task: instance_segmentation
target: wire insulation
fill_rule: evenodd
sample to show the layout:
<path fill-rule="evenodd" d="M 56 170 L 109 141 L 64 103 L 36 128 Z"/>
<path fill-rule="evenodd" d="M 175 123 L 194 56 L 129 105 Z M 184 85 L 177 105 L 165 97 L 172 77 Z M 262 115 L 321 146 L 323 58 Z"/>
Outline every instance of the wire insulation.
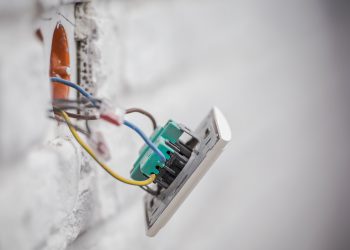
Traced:
<path fill-rule="evenodd" d="M 110 115 L 106 114 L 102 114 L 100 115 L 101 119 L 102 119 L 114 125 L 119 126 L 121 125 L 121 122 L 120 122 L 116 119 Z"/>
<path fill-rule="evenodd" d="M 164 155 L 156 146 L 144 133 L 142 130 L 132 123 L 126 120 L 124 120 L 124 125 L 132 129 L 141 136 L 144 141 L 159 157 L 162 162 L 164 162 L 166 161 L 166 157 Z"/>
<path fill-rule="evenodd" d="M 138 134 L 139 134 L 144 141 L 159 157 L 161 162 L 165 162 L 166 161 L 166 157 L 164 155 L 150 139 L 145 134 L 142 130 L 132 123 L 126 120 L 124 120 L 123 124 L 132 129 Z M 121 126 L 120 125 L 119 121 L 114 118 L 113 117 L 106 114 L 102 114 L 100 118 L 114 125 L 119 126 Z"/>
<path fill-rule="evenodd" d="M 63 111 L 61 111 L 62 116 L 67 123 L 69 129 L 76 140 L 92 158 L 109 174 L 116 179 L 122 182 L 130 185 L 141 186 L 149 185 L 151 183 L 155 180 L 156 176 L 157 175 L 153 174 L 147 179 L 143 181 L 137 181 L 128 179 L 121 176 L 115 172 L 108 166 L 99 160 L 91 148 L 81 139 L 79 135 L 75 129 L 71 124 L 70 120 L 67 114 Z"/>
<path fill-rule="evenodd" d="M 141 137 L 144 141 L 159 157 L 161 161 L 161 162 L 165 162 L 166 158 L 163 154 L 155 145 L 144 133 L 142 130 L 132 123 L 126 120 L 124 120 L 124 125 L 125 125 L 132 129 L 141 136 Z M 56 77 L 52 77 L 49 79 L 53 82 L 56 82 L 64 84 L 73 88 L 80 92 L 81 94 L 91 101 L 91 102 L 94 106 L 98 107 L 98 103 L 97 105 L 98 100 L 96 99 L 82 88 L 78 85 L 72 82 Z M 120 123 L 111 117 L 109 116 L 101 115 L 101 118 L 115 125 L 120 125 Z M 66 116 L 69 119 L 68 115 L 66 113 L 62 111 L 61 113 L 65 115 L 64 119 L 66 120 Z"/>
<path fill-rule="evenodd" d="M 95 106 L 97 106 L 98 100 L 96 99 L 90 94 L 78 85 L 72 82 L 56 77 L 52 77 L 50 78 L 51 82 L 55 82 L 60 83 L 73 88 L 75 89 L 84 96 Z"/>
<path fill-rule="evenodd" d="M 84 120 L 98 120 L 99 118 L 99 116 L 89 115 L 76 114 L 65 111 L 67 115 L 71 118 L 79 119 Z M 54 113 L 58 115 L 61 115 L 61 109 L 54 107 L 53 110 Z"/>
<path fill-rule="evenodd" d="M 135 113 L 139 113 L 144 115 L 150 119 L 152 123 L 154 131 L 157 127 L 157 123 L 153 115 L 147 111 L 140 108 L 128 108 L 127 110 L 126 108 L 125 114 Z"/>

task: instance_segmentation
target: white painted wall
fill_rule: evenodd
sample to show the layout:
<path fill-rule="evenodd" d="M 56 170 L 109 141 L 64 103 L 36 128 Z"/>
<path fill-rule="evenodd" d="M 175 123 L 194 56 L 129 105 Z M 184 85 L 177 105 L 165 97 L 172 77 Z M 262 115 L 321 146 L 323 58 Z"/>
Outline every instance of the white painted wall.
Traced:
<path fill-rule="evenodd" d="M 248 249 L 348 249 L 349 209 L 349 122 L 349 42 L 347 4 L 318 1 L 182 1 L 106 1 L 95 4 L 100 28 L 101 69 L 99 96 L 108 97 L 123 106 L 140 106 L 153 112 L 161 124 L 170 117 L 193 128 L 213 105 L 219 106 L 227 116 L 233 131 L 233 141 L 227 150 L 165 228 L 153 240 L 143 235 L 142 192 L 138 189 L 117 183 L 91 162 L 70 139 L 64 126 L 55 134 L 46 128 L 55 125 L 44 118 L 49 95 L 40 46 L 29 30 L 29 16 L 1 23 L 2 28 L 0 52 L 0 114 L 1 154 L 0 181 L 0 249 L 65 249 L 68 243 L 68 249 Z M 142 142 L 131 131 L 101 124 L 114 154 L 110 164 L 126 176 Z M 151 127 L 144 118 L 131 117 L 149 132 Z"/>

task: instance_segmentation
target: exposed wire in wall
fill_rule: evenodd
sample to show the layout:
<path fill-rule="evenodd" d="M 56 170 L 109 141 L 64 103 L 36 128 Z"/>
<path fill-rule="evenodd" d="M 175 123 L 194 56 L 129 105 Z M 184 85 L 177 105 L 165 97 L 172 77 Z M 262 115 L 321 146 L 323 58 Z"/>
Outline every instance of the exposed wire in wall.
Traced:
<path fill-rule="evenodd" d="M 165 162 L 166 158 L 163 154 L 138 126 L 129 121 L 125 120 L 123 114 L 138 113 L 143 114 L 151 120 L 154 131 L 157 126 L 155 119 L 151 113 L 139 108 L 131 108 L 123 112 L 119 109 L 111 107 L 111 105 L 105 101 L 94 97 L 78 85 L 72 82 L 56 77 L 49 78 L 53 83 L 66 85 L 78 91 L 83 96 L 83 100 L 55 99 L 52 102 L 53 108 L 49 110 L 51 114 L 49 117 L 66 123 L 73 136 L 82 147 L 103 169 L 116 179 L 124 183 L 132 185 L 143 186 L 150 184 L 155 180 L 155 174 L 151 174 L 145 181 L 137 181 L 124 178 L 115 172 L 98 158 L 94 151 L 80 138 L 78 131 L 89 137 L 91 136 L 91 129 L 89 128 L 88 121 L 95 120 L 103 120 L 113 125 L 117 126 L 124 125 L 135 131 L 154 152 L 159 158 L 160 162 Z M 70 118 L 73 118 L 77 120 L 84 120 L 86 123 L 86 130 L 71 122 Z M 156 192 L 147 187 L 143 189 L 150 193 Z M 84 114 L 87 109 L 92 110 L 92 114 L 86 115 Z M 75 113 L 67 110 L 74 110 L 80 113 Z"/>

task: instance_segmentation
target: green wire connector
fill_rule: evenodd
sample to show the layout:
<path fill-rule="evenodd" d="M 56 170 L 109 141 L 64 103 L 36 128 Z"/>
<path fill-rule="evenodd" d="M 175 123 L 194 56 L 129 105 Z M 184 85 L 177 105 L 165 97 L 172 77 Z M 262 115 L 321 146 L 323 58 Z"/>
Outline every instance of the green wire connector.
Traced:
<path fill-rule="evenodd" d="M 165 163 L 161 161 L 160 157 L 154 153 L 154 151 L 146 144 L 141 148 L 139 156 L 135 163 L 131 172 L 131 178 L 139 181 L 146 180 L 152 174 L 159 174 L 159 168 L 165 168 Z M 178 124 L 171 120 L 169 120 L 164 127 L 158 127 L 150 137 L 151 141 L 155 144 L 158 149 L 163 153 L 167 160 L 170 158 L 170 154 L 175 152 L 166 142 L 169 142 L 173 144 L 177 143 L 184 131 L 180 127 Z"/>

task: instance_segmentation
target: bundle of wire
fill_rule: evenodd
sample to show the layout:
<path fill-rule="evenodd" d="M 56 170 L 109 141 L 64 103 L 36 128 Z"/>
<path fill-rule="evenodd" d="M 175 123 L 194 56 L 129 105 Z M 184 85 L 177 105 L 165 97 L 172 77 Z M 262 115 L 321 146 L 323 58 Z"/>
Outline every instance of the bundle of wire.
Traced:
<path fill-rule="evenodd" d="M 124 183 L 132 185 L 141 186 L 145 186 L 151 184 L 155 180 L 156 176 L 155 174 L 150 175 L 150 177 L 143 181 L 137 181 L 125 178 L 121 176 L 115 172 L 98 158 L 91 148 L 81 139 L 77 131 L 78 127 L 72 124 L 69 117 L 87 120 L 95 120 L 99 119 L 99 118 L 117 126 L 121 125 L 119 121 L 109 113 L 103 113 L 98 116 L 94 115 L 85 115 L 75 114 L 67 112 L 60 108 L 59 102 L 67 103 L 68 102 L 73 102 L 72 108 L 82 109 L 87 108 L 100 108 L 101 100 L 95 98 L 78 85 L 72 82 L 57 77 L 53 77 L 49 79 L 54 83 L 63 84 L 70 87 L 75 89 L 86 98 L 86 101 L 82 101 L 83 107 L 79 107 L 80 103 L 76 101 L 58 100 L 54 100 L 55 104 L 56 104 L 53 109 L 54 112 L 62 117 L 67 124 L 69 129 L 76 140 L 89 155 L 108 173 L 116 179 Z M 151 140 L 147 137 L 143 131 L 134 124 L 124 119 L 123 124 L 128 127 L 135 131 L 154 152 L 156 154 L 157 154 L 161 162 L 165 162 L 167 160 L 163 154 Z M 145 111 L 141 109 L 134 109 L 130 109 L 125 113 L 139 112 L 149 117 L 151 120 L 154 128 L 156 128 L 156 123 L 152 115 Z M 93 105 L 91 106 L 88 105 L 89 101 Z M 70 106 L 64 106 L 67 110 Z"/>

